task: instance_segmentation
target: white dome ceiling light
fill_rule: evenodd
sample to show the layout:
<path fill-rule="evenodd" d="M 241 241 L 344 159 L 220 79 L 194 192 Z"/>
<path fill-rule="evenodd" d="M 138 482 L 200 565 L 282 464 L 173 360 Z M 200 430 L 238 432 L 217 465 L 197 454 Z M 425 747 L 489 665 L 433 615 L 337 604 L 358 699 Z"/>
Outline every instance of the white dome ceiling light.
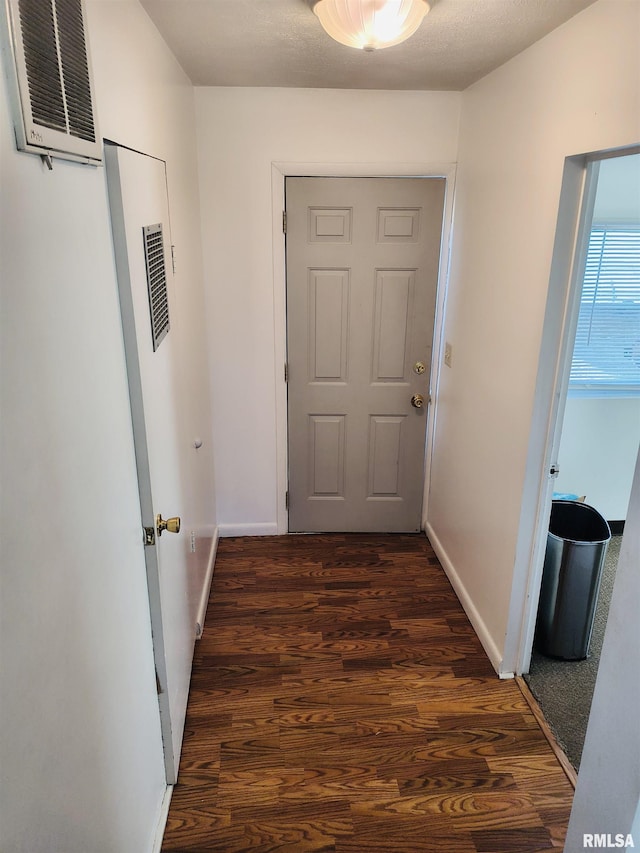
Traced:
<path fill-rule="evenodd" d="M 346 46 L 371 51 L 399 44 L 415 33 L 430 8 L 429 0 L 310 0 L 312 8 L 325 30 L 333 39 Z"/>

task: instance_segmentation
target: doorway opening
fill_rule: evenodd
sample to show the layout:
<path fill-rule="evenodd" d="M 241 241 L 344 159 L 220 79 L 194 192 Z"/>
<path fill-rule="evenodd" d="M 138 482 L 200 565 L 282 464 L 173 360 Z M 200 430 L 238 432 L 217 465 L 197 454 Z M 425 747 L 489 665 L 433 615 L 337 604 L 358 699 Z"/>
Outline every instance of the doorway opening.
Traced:
<path fill-rule="evenodd" d="M 542 567 L 537 565 L 530 589 L 529 632 L 523 650 L 522 668 L 545 716 L 576 770 L 579 766 L 597 671 L 631 487 L 640 433 L 640 153 L 636 150 L 601 153 L 583 162 L 584 181 L 573 254 L 571 275 L 567 277 L 567 300 L 556 379 L 557 411 L 548 437 L 551 467 L 560 473 L 541 484 L 539 503 L 548 512 L 551 499 L 583 500 L 609 521 L 613 535 L 604 561 L 588 658 L 581 661 L 556 660 L 543 654 L 532 642 Z M 546 522 L 535 544 L 539 562 L 544 560 Z"/>

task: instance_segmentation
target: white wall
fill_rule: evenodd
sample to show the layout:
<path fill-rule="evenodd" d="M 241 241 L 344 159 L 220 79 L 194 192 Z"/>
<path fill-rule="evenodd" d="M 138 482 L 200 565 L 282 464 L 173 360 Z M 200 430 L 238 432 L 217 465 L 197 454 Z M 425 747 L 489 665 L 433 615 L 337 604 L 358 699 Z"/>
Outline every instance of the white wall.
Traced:
<path fill-rule="evenodd" d="M 211 372 L 214 401 L 215 458 L 218 514 L 221 532 L 276 532 L 278 501 L 285 497 L 276 493 L 277 442 L 276 419 L 282 417 L 275 400 L 282 400 L 283 364 L 274 362 L 276 352 L 284 352 L 284 283 L 274 268 L 272 182 L 272 162 L 319 164 L 336 164 L 342 171 L 364 174 L 368 163 L 376 175 L 385 164 L 444 164 L 456 159 L 460 94 L 452 93 L 196 88 L 203 237 Z"/>
<path fill-rule="evenodd" d="M 589 8 L 463 93 L 455 223 L 445 337 L 453 346 L 453 367 L 442 369 L 428 523 L 429 532 L 496 667 L 500 667 L 505 644 L 537 368 L 564 161 L 569 155 L 633 143 L 640 134 L 639 84 L 637 42 L 639 5 L 625 0 L 605 0 Z"/>
<path fill-rule="evenodd" d="M 165 786 L 125 364 L 103 169 L 56 161 L 50 173 L 37 157 L 15 152 L 3 79 L 0 110 L 0 255 L 2 259 L 2 397 L 2 524 L 1 673 L 2 693 L 0 847 L 7 852 L 140 853 L 151 850 Z M 191 87 L 137 2 L 90 2 L 88 10 L 97 82 L 97 106 L 103 134 L 168 159 L 176 240 L 182 251 L 183 324 L 197 318 L 189 391 L 197 398 L 184 417 L 187 425 L 208 435 L 207 384 L 197 360 L 201 351 L 202 325 L 197 304 L 200 268 Z M 212 499 L 201 483 L 193 489 L 189 520 L 212 522 Z"/>
<path fill-rule="evenodd" d="M 569 398 L 566 405 L 559 456 L 560 473 L 554 487 L 555 491 L 585 495 L 587 503 L 591 504 L 608 520 L 625 520 L 640 437 L 640 398 L 610 398 L 605 399 Z"/>
<path fill-rule="evenodd" d="M 640 589 L 640 457 L 638 458 L 629 510 L 616 573 L 616 581 L 612 597 L 580 769 L 565 847 L 567 853 L 583 849 L 583 833 L 633 834 L 636 848 L 640 845 L 640 741 L 638 723 L 638 711 L 640 704 L 640 625 L 637 612 Z"/>

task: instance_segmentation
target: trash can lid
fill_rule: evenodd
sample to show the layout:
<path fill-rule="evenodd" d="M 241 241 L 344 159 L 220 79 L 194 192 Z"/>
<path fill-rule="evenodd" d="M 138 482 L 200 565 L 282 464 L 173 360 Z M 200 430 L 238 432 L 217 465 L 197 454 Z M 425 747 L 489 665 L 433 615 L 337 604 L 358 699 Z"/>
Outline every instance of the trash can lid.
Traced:
<path fill-rule="evenodd" d="M 611 537 L 609 525 L 602 515 L 593 507 L 587 504 L 568 500 L 553 500 L 549 528 L 549 533 L 563 539 L 578 543 L 604 543 L 609 541 Z"/>

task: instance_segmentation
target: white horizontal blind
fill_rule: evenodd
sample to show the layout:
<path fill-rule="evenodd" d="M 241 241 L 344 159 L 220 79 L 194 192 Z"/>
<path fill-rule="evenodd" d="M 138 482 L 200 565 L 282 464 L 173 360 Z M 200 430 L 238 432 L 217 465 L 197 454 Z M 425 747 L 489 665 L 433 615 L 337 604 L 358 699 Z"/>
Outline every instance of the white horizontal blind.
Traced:
<path fill-rule="evenodd" d="M 640 230 L 593 227 L 590 236 L 570 378 L 569 392 L 573 395 L 616 395 L 623 396 L 640 394 Z"/>

